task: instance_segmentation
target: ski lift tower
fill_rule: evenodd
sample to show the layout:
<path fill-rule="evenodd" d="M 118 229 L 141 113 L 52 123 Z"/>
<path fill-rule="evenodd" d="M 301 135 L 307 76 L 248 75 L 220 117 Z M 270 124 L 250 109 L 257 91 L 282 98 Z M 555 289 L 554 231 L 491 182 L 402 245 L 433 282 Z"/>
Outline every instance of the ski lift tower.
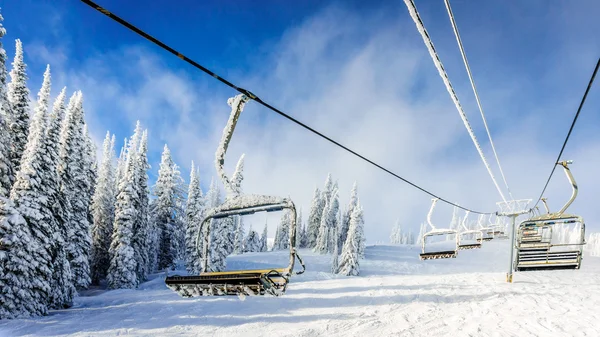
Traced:
<path fill-rule="evenodd" d="M 515 232 L 516 218 L 521 215 L 529 213 L 530 211 L 527 207 L 532 200 L 533 199 L 520 199 L 518 200 L 511 200 L 499 202 L 496 203 L 500 210 L 497 212 L 497 216 L 502 216 L 507 217 L 511 219 L 510 234 L 510 249 L 511 249 L 510 253 L 509 270 L 507 276 L 507 282 L 512 283 L 513 275 L 513 271 L 515 243 Z"/>

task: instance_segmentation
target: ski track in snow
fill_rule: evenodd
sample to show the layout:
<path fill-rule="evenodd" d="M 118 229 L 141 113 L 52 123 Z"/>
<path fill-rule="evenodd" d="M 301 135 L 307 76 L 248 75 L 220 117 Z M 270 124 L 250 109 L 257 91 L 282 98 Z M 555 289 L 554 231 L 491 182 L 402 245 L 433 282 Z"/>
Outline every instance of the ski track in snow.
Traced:
<path fill-rule="evenodd" d="M 505 276 L 508 266 L 507 240 L 486 242 L 482 249 L 460 251 L 456 259 L 419 261 L 417 247 L 395 246 L 368 246 L 365 260 L 361 260 L 361 277 L 344 277 L 329 274 L 331 255 L 318 255 L 306 250 L 299 250 L 307 265 L 307 273 L 293 278 L 284 297 L 231 297 L 183 298 L 164 286 L 164 274 L 156 274 L 136 290 L 88 290 L 75 300 L 75 307 L 65 310 L 51 311 L 47 317 L 0 321 L 0 336 L 311 336 L 596 336 L 600 336 L 600 258 L 584 256 L 581 270 L 544 271 L 515 273 L 513 284 L 505 283 Z M 253 268 L 287 264 L 287 251 L 252 253 L 228 257 L 228 269 Z"/>

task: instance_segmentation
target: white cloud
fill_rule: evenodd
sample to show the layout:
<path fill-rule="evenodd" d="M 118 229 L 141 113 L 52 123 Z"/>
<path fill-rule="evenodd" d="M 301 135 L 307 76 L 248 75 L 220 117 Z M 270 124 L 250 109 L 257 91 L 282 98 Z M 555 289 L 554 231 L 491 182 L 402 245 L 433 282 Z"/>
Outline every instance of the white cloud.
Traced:
<path fill-rule="evenodd" d="M 370 16 L 365 23 L 355 14 L 333 6 L 285 33 L 270 57 L 238 81 L 270 103 L 309 125 L 415 183 L 464 206 L 487 211 L 493 210 L 499 197 L 466 132 L 416 32 L 399 29 L 412 26 L 403 21 L 395 25 L 376 25 L 377 15 Z M 214 153 L 230 110 L 225 101 L 236 93 L 225 90 L 210 78 L 195 80 L 185 73 L 168 69 L 155 54 L 142 47 L 133 46 L 90 57 L 79 69 L 62 69 L 63 77 L 58 80 L 84 92 L 89 124 L 97 139 L 102 139 L 107 129 L 129 130 L 121 137 L 128 136 L 138 118 L 150 131 L 150 151 L 159 159 L 163 142 L 167 142 L 179 165 L 188 169 L 191 159 L 200 164 L 202 184 L 206 187 L 214 175 Z M 328 171 L 339 181 L 343 206 L 347 202 L 352 182 L 357 181 L 361 201 L 365 209 L 367 238 L 370 242 L 386 240 L 396 219 L 416 231 L 426 215 L 430 202 L 430 197 L 250 101 L 241 117 L 228 154 L 226 166 L 231 173 L 241 153 L 246 153 L 244 189 L 246 193 L 289 195 L 303 209 L 306 222 L 314 186 L 322 186 Z M 537 198 L 558 150 L 555 145 L 562 140 L 563 132 L 549 134 L 538 126 L 547 116 L 544 112 L 549 103 L 543 103 L 514 120 L 514 114 L 498 115 L 492 107 L 489 118 L 497 148 L 515 198 Z M 593 193 L 600 185 L 596 175 L 600 142 L 597 136 L 572 143 L 566 156 L 576 160 L 572 167 L 580 186 L 580 194 L 572 209 L 587 218 L 591 229 L 597 230 L 600 216 Z M 506 83 L 498 83 L 499 90 L 485 95 L 484 106 L 493 107 L 510 100 L 511 107 L 528 98 Z M 485 134 L 464 82 L 459 93 L 490 163 L 494 162 Z M 562 172 L 558 171 L 547 193 L 550 205 L 557 209 L 570 192 Z M 433 220 L 440 225 L 450 222 L 452 207 L 440 204 Z M 37 47 L 40 58 L 53 53 Z M 482 84 L 487 80 L 483 73 L 475 77 Z M 275 222 L 270 221 L 270 234 L 274 234 Z M 255 229 L 262 229 L 262 223 L 255 223 Z M 158 161 L 151 163 L 156 173 Z"/>

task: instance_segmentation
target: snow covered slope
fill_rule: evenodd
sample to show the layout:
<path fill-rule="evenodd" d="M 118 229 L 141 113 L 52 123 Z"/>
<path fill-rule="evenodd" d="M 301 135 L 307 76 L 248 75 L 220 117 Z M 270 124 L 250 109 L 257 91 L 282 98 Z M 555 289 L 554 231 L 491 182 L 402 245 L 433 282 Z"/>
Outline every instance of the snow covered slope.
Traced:
<path fill-rule="evenodd" d="M 185 299 L 170 291 L 164 284 L 164 274 L 157 274 L 137 290 L 91 290 L 76 299 L 74 308 L 53 312 L 47 317 L 0 322 L 0 336 L 120 336 L 355 336 L 600 336 L 600 257 L 585 257 L 580 271 L 545 271 L 516 273 L 513 285 L 505 282 L 508 257 L 508 241 L 485 242 L 483 249 L 460 251 L 457 259 L 419 261 L 417 247 L 367 246 L 366 260 L 361 261 L 361 277 L 339 277 L 329 274 L 331 255 L 316 255 L 306 250 L 300 251 L 307 264 L 307 273 L 293 278 L 284 297 L 210 298 Z M 228 269 L 262 267 L 287 264 L 286 252 L 268 252 L 228 257 Z"/>

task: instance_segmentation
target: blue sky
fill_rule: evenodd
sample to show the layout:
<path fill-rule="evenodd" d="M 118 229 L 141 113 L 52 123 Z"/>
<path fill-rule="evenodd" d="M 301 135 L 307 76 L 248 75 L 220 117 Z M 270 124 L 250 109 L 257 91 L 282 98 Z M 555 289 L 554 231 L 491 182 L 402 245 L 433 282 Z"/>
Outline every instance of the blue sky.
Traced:
<path fill-rule="evenodd" d="M 402 1 L 300 1 L 202 1 L 102 1 L 98 3 L 232 81 L 255 92 L 266 101 L 367 155 L 412 181 L 470 208 L 493 210 L 498 197 Z M 191 159 L 200 164 L 202 184 L 205 190 L 214 174 L 213 155 L 229 111 L 226 101 L 235 92 L 151 44 L 78 1 L 0 1 L 7 36 L 2 40 L 10 60 L 14 54 L 14 38 L 23 40 L 32 97 L 38 91 L 45 64 L 51 63 L 55 95 L 65 84 L 70 92 L 82 89 L 89 126 L 98 143 L 108 129 L 121 140 L 129 136 L 137 119 L 150 131 L 151 178 L 155 178 L 163 145 L 168 143 L 186 179 Z M 563 140 L 600 51 L 600 22 L 593 16 L 600 11 L 598 1 L 473 2 L 458 0 L 451 2 L 494 139 L 512 191 L 519 198 L 537 198 Z M 357 181 L 367 220 L 369 241 L 386 240 L 397 217 L 413 231 L 424 218 L 431 198 L 357 160 L 251 102 L 239 123 L 227 165 L 231 171 L 239 154 L 246 153 L 246 192 L 291 195 L 303 208 L 306 219 L 313 187 L 322 185 L 328 171 L 340 182 L 342 204 L 346 204 L 352 181 Z M 592 90 L 564 157 L 576 160 L 572 168 L 580 184 L 580 196 L 571 209 L 584 215 L 592 229 L 599 230 L 600 213 L 593 198 L 598 187 L 600 96 L 597 84 Z M 493 158 L 442 0 L 415 2 L 488 159 L 494 167 Z M 548 192 L 550 205 L 557 208 L 567 197 L 569 189 L 559 171 Z M 435 217 L 438 224 L 449 221 L 452 208 L 441 206 Z"/>

